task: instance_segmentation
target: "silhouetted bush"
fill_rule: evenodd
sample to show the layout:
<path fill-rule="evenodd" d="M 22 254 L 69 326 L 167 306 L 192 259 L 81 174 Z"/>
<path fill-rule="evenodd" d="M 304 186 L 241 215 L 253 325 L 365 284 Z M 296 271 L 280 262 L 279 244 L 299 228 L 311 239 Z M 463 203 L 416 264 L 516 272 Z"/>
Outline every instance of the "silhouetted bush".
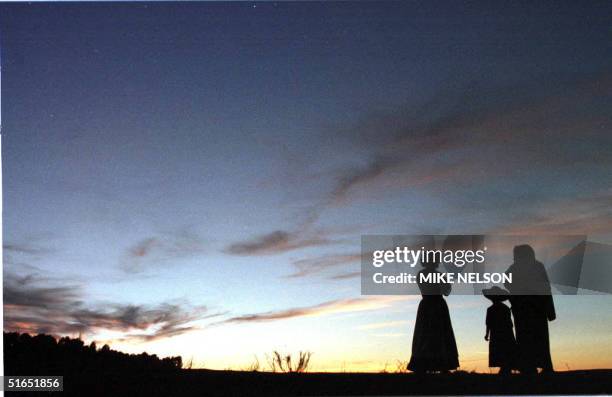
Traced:
<path fill-rule="evenodd" d="M 10 333 L 4 332 L 4 349 L 5 371 L 6 375 L 60 375 L 93 372 L 137 372 L 176 371 L 182 369 L 182 360 L 180 356 L 160 359 L 155 355 L 150 355 L 144 352 L 140 354 L 128 354 L 110 349 L 109 345 L 104 345 L 101 349 L 97 349 L 95 343 L 85 346 L 83 340 L 75 338 L 63 337 L 57 341 L 54 337 L 44 334 L 33 336 L 28 334 Z"/>
<path fill-rule="evenodd" d="M 307 372 L 312 353 L 308 351 L 304 352 L 300 351 L 296 360 L 293 360 L 291 354 L 282 354 L 277 351 L 273 351 L 271 356 L 267 356 L 271 372 L 300 373 Z"/>

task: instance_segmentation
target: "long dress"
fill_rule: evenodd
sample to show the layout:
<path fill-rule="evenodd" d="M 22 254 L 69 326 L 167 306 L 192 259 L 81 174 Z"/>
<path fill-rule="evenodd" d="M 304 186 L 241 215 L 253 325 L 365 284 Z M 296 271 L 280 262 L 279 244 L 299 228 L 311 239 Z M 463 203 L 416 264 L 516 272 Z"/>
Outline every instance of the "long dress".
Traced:
<path fill-rule="evenodd" d="M 550 290 L 550 286 L 546 271 L 542 263 L 536 261 L 528 264 L 512 264 L 507 272 L 513 274 L 513 284 L 507 283 L 507 287 L 511 293 L 510 299 L 516 334 L 516 339 L 518 347 L 518 364 L 520 369 L 529 372 L 534 371 L 537 367 L 548 371 L 553 368 L 550 350 L 548 323 L 556 317 L 554 305 Z"/>
<path fill-rule="evenodd" d="M 490 332 L 489 345 L 489 367 L 497 367 L 511 369 L 515 367 L 516 348 L 516 344 L 511 316 L 510 308 L 501 302 L 496 302 L 487 309 L 486 322 L 487 328 Z"/>
<path fill-rule="evenodd" d="M 412 343 L 412 354 L 408 365 L 408 369 L 415 372 L 436 371 L 444 371 L 453 370 L 459 367 L 458 353 L 448 307 L 443 296 L 450 294 L 450 284 L 418 283 L 422 296 L 418 308 Z M 426 272 L 440 272 L 430 269 L 424 269 L 419 274 Z"/>

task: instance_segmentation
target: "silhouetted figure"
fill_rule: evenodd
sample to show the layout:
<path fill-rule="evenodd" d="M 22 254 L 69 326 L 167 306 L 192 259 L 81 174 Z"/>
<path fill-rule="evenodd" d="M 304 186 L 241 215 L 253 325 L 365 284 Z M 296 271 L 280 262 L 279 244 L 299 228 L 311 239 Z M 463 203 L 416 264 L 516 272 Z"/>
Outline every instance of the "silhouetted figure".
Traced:
<path fill-rule="evenodd" d="M 499 367 L 502 375 L 510 374 L 515 364 L 516 350 L 517 348 L 514 334 L 510 308 L 503 303 L 509 296 L 508 292 L 498 287 L 494 287 L 482 291 L 485 296 L 494 303 L 487 309 L 486 322 L 486 329 L 485 340 L 489 341 L 489 367 Z"/>
<path fill-rule="evenodd" d="M 504 284 L 511 294 L 510 300 L 516 331 L 516 339 L 518 347 L 518 366 L 522 373 L 533 374 L 537 372 L 537 368 L 541 368 L 545 372 L 553 372 L 553 367 L 551 358 L 548 325 L 548 321 L 553 321 L 556 317 L 548 276 L 542 263 L 536 260 L 533 248 L 527 244 L 514 247 L 514 262 L 505 273 L 512 274 L 512 283 Z"/>
<path fill-rule="evenodd" d="M 415 372 L 429 372 L 438 371 L 445 372 L 459 367 L 458 352 L 450 317 L 449 310 L 443 295 L 449 296 L 451 289 L 451 285 L 447 283 L 420 283 L 421 274 L 437 273 L 438 262 L 425 262 L 417 277 L 418 285 L 422 295 L 422 299 L 419 303 L 413 337 L 411 358 L 407 368 Z"/>

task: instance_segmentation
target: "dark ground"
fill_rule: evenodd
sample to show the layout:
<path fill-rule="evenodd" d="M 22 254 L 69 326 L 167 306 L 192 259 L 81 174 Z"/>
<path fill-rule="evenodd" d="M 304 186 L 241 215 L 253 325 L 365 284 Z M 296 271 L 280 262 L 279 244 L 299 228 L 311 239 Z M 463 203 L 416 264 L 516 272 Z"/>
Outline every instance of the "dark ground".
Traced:
<path fill-rule="evenodd" d="M 287 374 L 252 372 L 198 370 L 183 370 L 175 373 L 117 374 L 68 376 L 64 376 L 64 392 L 57 395 L 100 396 L 228 396 L 263 395 L 268 396 L 315 395 L 499 395 L 518 394 L 522 395 L 545 394 L 581 395 L 590 394 L 612 394 L 612 370 L 597 370 L 562 372 L 551 375 L 528 377 L 517 375 L 503 378 L 497 375 L 458 372 L 453 374 L 420 376 L 412 374 L 323 373 Z M 29 393 L 23 393 L 13 395 L 24 396 Z M 30 394 L 40 396 L 46 393 Z"/>

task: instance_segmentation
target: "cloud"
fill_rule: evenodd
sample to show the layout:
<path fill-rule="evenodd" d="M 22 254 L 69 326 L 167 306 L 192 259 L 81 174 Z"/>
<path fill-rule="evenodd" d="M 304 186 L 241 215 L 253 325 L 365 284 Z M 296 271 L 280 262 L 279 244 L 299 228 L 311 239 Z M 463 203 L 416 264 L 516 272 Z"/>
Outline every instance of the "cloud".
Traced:
<path fill-rule="evenodd" d="M 335 300 L 321 303 L 313 306 L 301 307 L 269 312 L 243 315 L 230 318 L 223 321 L 217 324 L 260 322 L 268 322 L 303 317 L 320 316 L 343 313 L 366 311 L 376 310 L 388 307 L 396 302 L 410 300 L 414 297 L 404 296 L 386 296 L 380 297 L 378 296 L 372 297 Z"/>
<path fill-rule="evenodd" d="M 127 248 L 120 261 L 120 266 L 126 273 L 136 273 L 141 272 L 152 266 L 175 260 L 199 255 L 205 252 L 206 245 L 200 236 L 188 230 L 184 230 L 176 233 L 167 233 L 144 238 Z"/>
<path fill-rule="evenodd" d="M 333 243 L 328 238 L 322 237 L 305 233 L 289 232 L 281 230 L 277 230 L 270 233 L 264 234 L 245 241 L 237 242 L 231 244 L 223 251 L 233 255 L 243 255 L 247 256 L 256 255 L 266 255 L 277 254 L 308 247 L 327 245 Z"/>
<path fill-rule="evenodd" d="M 102 330 L 118 331 L 126 333 L 126 339 L 151 340 L 178 335 L 195 329 L 192 322 L 216 315 L 210 314 L 204 306 L 193 307 L 176 303 L 164 303 L 154 306 L 123 304 L 101 304 L 85 305 L 82 288 L 77 285 L 50 286 L 40 285 L 47 281 L 30 275 L 22 277 L 6 273 L 4 283 L 4 325 L 6 330 L 33 333 L 47 333 L 57 335 L 80 333 L 90 334 Z"/>
<path fill-rule="evenodd" d="M 338 159 L 348 155 L 355 160 L 346 165 L 301 176 L 297 181 L 302 184 L 313 179 L 323 187 L 331 183 L 322 197 L 303 211 L 307 224 L 314 224 L 326 210 L 349 204 L 357 200 L 379 199 L 390 193 L 417 188 L 452 194 L 462 188 L 474 190 L 491 186 L 490 181 L 507 185 L 524 179 L 526 174 L 533 176 L 539 175 L 550 180 L 558 180 L 560 170 L 569 167 L 604 167 L 612 165 L 612 137 L 609 133 L 611 112 L 607 102 L 607 94 L 612 88 L 612 71 L 605 69 L 597 73 L 561 77 L 552 74 L 546 79 L 528 80 L 512 85 L 477 83 L 453 83 L 420 104 L 401 105 L 394 110 L 368 114 L 353 125 L 332 130 Z M 511 203 L 523 198 L 525 191 L 509 185 L 503 198 Z"/>
<path fill-rule="evenodd" d="M 206 312 L 206 308 L 202 306 L 186 311 L 183 305 L 163 303 L 157 306 L 151 307 L 136 305 L 115 305 L 108 309 L 97 310 L 87 309 L 76 310 L 71 313 L 72 317 L 87 330 L 111 330 L 129 333 L 128 339 L 153 340 L 178 335 L 196 329 L 191 323 L 197 320 L 201 320 Z M 134 331 L 146 331 L 151 329 L 151 332 L 130 333 Z"/>
<path fill-rule="evenodd" d="M 366 185 L 376 180 L 384 175 L 388 170 L 403 163 L 401 159 L 378 155 L 374 159 L 364 166 L 356 168 L 349 169 L 339 176 L 335 187 L 331 194 L 333 202 L 338 202 L 343 201 L 354 186 L 361 185 Z"/>
<path fill-rule="evenodd" d="M 38 269 L 30 263 L 35 262 L 42 258 L 50 256 L 57 251 L 44 245 L 40 244 L 40 240 L 47 240 L 46 238 L 34 237 L 22 242 L 7 242 L 3 244 L 3 258 L 5 265 L 13 265 L 21 268 L 26 267 L 32 270 Z"/>
<path fill-rule="evenodd" d="M 29 276 L 13 280 L 9 277 L 5 282 L 3 294 L 4 298 L 4 303 L 7 305 L 38 309 L 53 309 L 63 307 L 76 300 L 80 296 L 78 288 L 74 286 L 58 287 L 41 287 L 33 288 L 29 287 L 33 279 Z"/>
<path fill-rule="evenodd" d="M 389 113 L 369 116 L 347 131 L 370 158 L 367 162 L 335 172 L 335 185 L 321 207 L 346 203 L 357 190 L 364 191 L 382 187 L 404 187 L 423 184 L 435 186 L 436 182 L 460 183 L 479 180 L 496 175 L 510 175 L 535 166 L 550 167 L 578 162 L 587 162 L 593 164 L 608 164 L 612 163 L 611 141 L 608 133 L 610 110 L 605 105 L 607 92 L 612 88 L 612 73 L 605 71 L 597 74 L 538 82 L 531 81 L 517 86 L 492 88 L 475 84 L 460 86 L 442 92 L 422 106 L 414 108 L 401 108 Z"/>
<path fill-rule="evenodd" d="M 4 251 L 15 253 L 31 255 L 39 255 L 46 254 L 52 252 L 52 250 L 48 248 L 42 247 L 36 245 L 30 244 L 5 243 L 3 246 Z"/>
<path fill-rule="evenodd" d="M 513 222 L 503 226 L 496 232 L 500 234 L 521 234 L 530 235 L 553 234 L 580 235 L 609 234 L 612 229 L 612 191 L 608 190 L 590 195 L 564 200 L 549 200 L 536 206 L 525 213 L 513 218 Z"/>
<path fill-rule="evenodd" d="M 342 273 L 329 277 L 330 280 L 343 280 L 348 279 L 357 278 L 361 276 L 361 272 L 359 271 L 354 271 L 356 272 L 352 272 Z"/>
<path fill-rule="evenodd" d="M 336 267 L 342 265 L 354 263 L 359 263 L 361 259 L 361 253 L 357 253 L 355 254 L 342 254 L 330 255 L 313 258 L 302 259 L 291 262 L 296 269 L 297 270 L 285 277 L 289 278 L 296 278 L 303 277 L 322 272 L 329 268 Z"/>

